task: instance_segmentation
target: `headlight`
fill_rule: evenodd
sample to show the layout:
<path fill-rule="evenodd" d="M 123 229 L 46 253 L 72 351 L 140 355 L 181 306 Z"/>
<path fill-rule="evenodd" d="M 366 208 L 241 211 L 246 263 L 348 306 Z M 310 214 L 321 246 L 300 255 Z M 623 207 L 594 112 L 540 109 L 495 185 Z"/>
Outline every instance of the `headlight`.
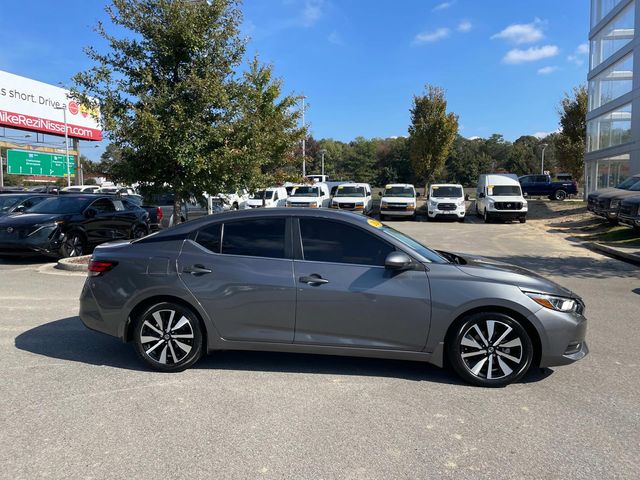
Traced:
<path fill-rule="evenodd" d="M 354 205 L 357 207 L 364 207 L 364 202 L 359 202 Z"/>
<path fill-rule="evenodd" d="M 524 292 L 527 296 L 543 307 L 562 312 L 575 312 L 578 305 L 576 300 L 564 297 L 553 296 L 546 294 L 531 292 Z"/>
<path fill-rule="evenodd" d="M 44 224 L 37 224 L 32 226 L 30 231 L 27 236 L 31 236 L 39 232 L 44 229 L 54 229 L 58 227 L 60 225 L 64 223 L 65 222 L 61 220 L 50 223 Z"/>

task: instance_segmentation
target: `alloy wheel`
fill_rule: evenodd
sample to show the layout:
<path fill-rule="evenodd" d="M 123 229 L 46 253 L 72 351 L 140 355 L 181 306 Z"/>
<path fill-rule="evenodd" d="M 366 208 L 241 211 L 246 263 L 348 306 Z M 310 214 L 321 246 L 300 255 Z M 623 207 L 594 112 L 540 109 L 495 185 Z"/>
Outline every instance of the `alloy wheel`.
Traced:
<path fill-rule="evenodd" d="M 168 366 L 177 366 L 185 362 L 196 345 L 197 339 L 194 330 L 193 320 L 186 315 L 171 309 L 163 309 L 154 311 L 145 316 L 139 332 L 139 343 L 146 357 L 157 364 Z"/>
<path fill-rule="evenodd" d="M 459 352 L 462 362 L 471 374 L 481 380 L 501 380 L 520 370 L 527 357 L 523 340 L 518 332 L 511 326 L 499 320 L 488 319 L 472 324 L 461 336 Z"/>
<path fill-rule="evenodd" d="M 74 257 L 81 256 L 84 250 L 84 246 L 82 238 L 77 234 L 73 234 L 65 238 L 63 242 L 63 252 L 66 257 Z"/>

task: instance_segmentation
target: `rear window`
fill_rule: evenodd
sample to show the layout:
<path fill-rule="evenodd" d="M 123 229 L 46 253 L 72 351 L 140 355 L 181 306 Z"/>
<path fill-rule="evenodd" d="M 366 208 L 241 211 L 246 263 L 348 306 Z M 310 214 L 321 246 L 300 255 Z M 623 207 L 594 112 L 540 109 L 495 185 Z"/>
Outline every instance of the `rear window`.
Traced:
<path fill-rule="evenodd" d="M 209 226 L 199 231 L 195 241 L 202 246 L 212 252 L 216 253 L 220 253 L 220 243 L 222 228 L 222 224 L 218 223 Z"/>

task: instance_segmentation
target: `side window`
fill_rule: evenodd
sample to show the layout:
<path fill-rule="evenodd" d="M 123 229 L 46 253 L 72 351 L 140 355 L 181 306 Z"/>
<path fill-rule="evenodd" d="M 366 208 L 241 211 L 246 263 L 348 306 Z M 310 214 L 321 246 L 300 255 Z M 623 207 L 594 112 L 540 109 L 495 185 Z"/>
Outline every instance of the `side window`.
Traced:
<path fill-rule="evenodd" d="M 220 243 L 222 227 L 222 223 L 217 223 L 204 228 L 198 232 L 197 236 L 195 241 L 202 246 L 212 252 L 216 253 L 220 253 Z"/>
<path fill-rule="evenodd" d="M 25 209 L 28 209 L 38 204 L 42 201 L 48 197 L 34 197 L 26 200 L 16 207 L 21 206 Z"/>
<path fill-rule="evenodd" d="M 525 176 L 521 178 L 521 183 L 531 183 L 532 179 L 532 177 L 530 176 Z"/>
<path fill-rule="evenodd" d="M 123 211 L 125 210 L 125 206 L 122 200 L 114 200 L 113 203 L 116 211 Z"/>
<path fill-rule="evenodd" d="M 103 198 L 95 201 L 90 207 L 94 209 L 99 213 L 103 213 L 114 212 L 115 208 L 113 202 L 107 198 Z"/>
<path fill-rule="evenodd" d="M 536 176 L 536 183 L 546 183 L 547 181 L 547 177 L 543 175 L 539 175 L 541 176 Z"/>
<path fill-rule="evenodd" d="M 285 258 L 285 218 L 266 218 L 264 219 L 255 219 L 226 223 L 224 224 L 224 228 L 222 244 L 222 254 L 240 255 L 275 258 Z"/>
<path fill-rule="evenodd" d="M 385 259 L 390 252 L 394 251 L 394 247 L 364 230 L 339 221 L 310 218 L 301 218 L 300 223 L 304 260 L 314 261 L 380 266 L 384 266 Z"/>

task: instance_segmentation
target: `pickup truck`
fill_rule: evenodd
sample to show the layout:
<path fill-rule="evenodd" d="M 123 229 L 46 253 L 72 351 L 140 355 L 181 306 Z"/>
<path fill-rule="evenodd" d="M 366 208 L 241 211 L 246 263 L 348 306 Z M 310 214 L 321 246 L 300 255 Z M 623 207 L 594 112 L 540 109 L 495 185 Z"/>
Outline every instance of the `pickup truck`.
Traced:
<path fill-rule="evenodd" d="M 519 177 L 519 179 L 524 196 L 546 196 L 553 200 L 563 201 L 570 195 L 576 195 L 578 192 L 576 181 L 552 181 L 551 175 L 527 175 Z"/>
<path fill-rule="evenodd" d="M 159 223 L 160 228 L 169 228 L 175 224 L 173 214 L 174 195 L 170 193 L 154 195 L 150 198 L 152 204 L 159 206 L 162 213 Z M 183 222 L 204 216 L 208 214 L 207 201 L 206 197 L 197 198 L 193 196 L 184 200 L 182 204 L 181 215 L 181 221 Z"/>

